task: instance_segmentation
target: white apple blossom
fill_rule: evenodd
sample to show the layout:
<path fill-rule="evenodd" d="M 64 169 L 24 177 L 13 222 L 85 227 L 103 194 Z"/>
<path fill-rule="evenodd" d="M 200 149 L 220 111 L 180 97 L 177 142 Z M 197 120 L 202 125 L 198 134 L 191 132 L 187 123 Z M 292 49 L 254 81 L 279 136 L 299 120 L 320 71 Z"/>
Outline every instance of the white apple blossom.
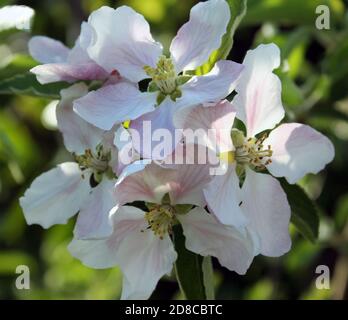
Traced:
<path fill-rule="evenodd" d="M 260 241 L 261 254 L 268 256 L 279 256 L 290 250 L 291 242 L 288 229 L 291 211 L 286 195 L 276 177 L 285 177 L 289 183 L 295 183 L 307 173 L 317 173 L 324 168 L 327 163 L 331 162 L 334 156 L 334 149 L 332 144 L 325 136 L 308 126 L 297 123 L 281 124 L 273 129 L 284 117 L 284 110 L 281 100 L 281 84 L 279 79 L 272 71 L 280 65 L 280 53 L 278 47 L 272 44 L 258 46 L 255 50 L 248 51 L 243 63 L 245 68 L 236 88 L 237 94 L 230 105 L 227 101 L 208 108 L 201 106 L 177 118 L 177 122 L 186 127 L 216 128 L 220 133 L 216 140 L 218 147 L 216 151 L 226 169 L 226 174 L 215 177 L 204 190 L 205 198 L 210 209 L 221 222 L 256 233 Z M 246 135 L 241 131 L 232 128 L 235 116 L 245 124 L 246 130 Z M 260 171 L 268 170 L 269 175 Z M 274 129 L 269 133 L 263 131 Z"/>
<path fill-rule="evenodd" d="M 86 48 L 91 59 L 104 68 L 108 73 L 116 69 L 123 77 L 134 83 L 147 79 L 151 80 L 147 92 L 141 92 L 129 83 L 118 84 L 93 91 L 75 102 L 74 109 L 82 118 L 100 128 L 108 130 L 116 123 L 131 120 L 131 127 L 141 133 L 144 121 L 151 121 L 152 129 L 163 128 L 174 131 L 173 117 L 178 111 L 203 103 L 217 101 L 226 97 L 233 91 L 242 69 L 240 64 L 225 60 L 218 61 L 210 72 L 202 76 L 188 76 L 186 72 L 194 69 L 206 62 L 213 51 L 219 48 L 222 37 L 225 33 L 230 17 L 230 9 L 225 0 L 211 0 L 197 4 L 192 8 L 189 21 L 181 27 L 170 46 L 170 57 L 165 57 L 162 52 L 162 45 L 154 40 L 150 32 L 150 28 L 143 16 L 126 6 L 115 9 L 103 7 L 91 14 L 87 23 L 94 31 Z M 145 158 L 150 158 L 149 154 L 141 154 Z M 140 154 L 144 150 L 137 150 Z"/>
<path fill-rule="evenodd" d="M 72 109 L 72 101 L 88 92 L 85 84 L 75 84 L 69 88 L 61 91 L 62 98 L 56 110 L 58 126 L 63 135 L 65 147 L 74 155 L 75 162 L 65 162 L 35 179 L 20 201 L 26 220 L 28 224 L 41 224 L 45 229 L 55 224 L 64 224 L 72 216 L 79 212 L 75 229 L 75 236 L 79 238 L 92 238 L 108 236 L 112 231 L 112 227 L 109 221 L 109 211 L 115 205 L 112 195 L 112 190 L 116 181 L 114 171 L 117 167 L 117 151 L 113 144 L 113 131 L 106 132 L 91 125 L 76 115 Z"/>
<path fill-rule="evenodd" d="M 42 64 L 31 69 L 30 71 L 36 75 L 39 82 L 45 84 L 60 81 L 64 81 L 70 83 L 80 80 L 105 80 L 112 74 L 109 74 L 100 66 L 90 59 L 86 51 L 85 47 L 93 33 L 92 28 L 84 21 L 81 26 L 81 32 L 73 48 L 71 50 L 59 41 L 43 36 L 35 36 L 30 40 L 28 45 L 31 56 L 36 60 Z"/>
<path fill-rule="evenodd" d="M 74 239 L 69 246 L 69 250 L 73 256 L 81 260 L 84 264 L 93 268 L 108 268 L 119 265 L 124 274 L 122 295 L 122 299 L 148 299 L 155 288 L 157 283 L 162 276 L 171 272 L 174 263 L 177 257 L 171 238 L 171 230 L 174 225 L 180 223 L 185 237 L 187 249 L 200 255 L 216 257 L 223 266 L 240 274 L 244 274 L 248 268 L 256 252 L 253 237 L 247 232 L 241 232 L 231 226 L 223 225 L 210 214 L 204 210 L 205 202 L 202 188 L 210 179 L 208 165 L 180 165 L 170 168 L 164 168 L 148 161 L 138 161 L 127 167 L 117 181 L 114 194 L 117 202 L 112 214 L 113 232 L 110 236 L 104 239 L 84 240 Z M 148 208 L 146 212 L 134 207 L 126 205 L 139 200 L 146 201 Z M 182 204 L 197 205 L 186 213 L 179 209 Z"/>

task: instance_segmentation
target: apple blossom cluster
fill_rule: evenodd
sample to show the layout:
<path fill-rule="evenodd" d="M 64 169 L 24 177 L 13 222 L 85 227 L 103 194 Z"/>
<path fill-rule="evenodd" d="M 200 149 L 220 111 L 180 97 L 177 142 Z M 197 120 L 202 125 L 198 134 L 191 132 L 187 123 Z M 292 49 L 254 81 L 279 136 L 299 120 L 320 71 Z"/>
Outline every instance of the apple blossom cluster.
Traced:
<path fill-rule="evenodd" d="M 191 72 L 205 63 L 213 52 L 219 48 L 230 19 L 230 8 L 224 0 L 211 0 L 197 4 L 192 8 L 188 22 L 182 26 L 171 43 L 168 56 L 164 56 L 162 45 L 154 40 L 145 18 L 126 5 L 118 8 L 103 7 L 93 12 L 87 22 L 82 23 L 80 34 L 72 50 L 55 40 L 40 36 L 33 37 L 29 44 L 30 54 L 42 64 L 31 70 L 42 84 L 60 81 L 71 83 L 70 87 L 61 91 L 61 99 L 56 111 L 59 130 L 63 136 L 65 147 L 71 153 L 73 161 L 63 163 L 35 179 L 20 201 L 28 224 L 39 224 L 45 228 L 65 222 L 77 213 L 73 239 L 68 248 L 72 255 L 91 268 L 108 268 L 119 266 L 124 274 L 122 299 L 146 299 L 151 295 L 161 277 L 171 272 L 177 256 L 172 240 L 172 228 L 179 223 L 182 227 L 187 249 L 199 255 L 216 257 L 221 265 L 240 274 L 245 274 L 255 256 L 260 254 L 272 257 L 281 256 L 290 249 L 291 241 L 289 234 L 290 208 L 286 195 L 277 179 L 284 176 L 289 183 L 295 183 L 308 173 L 319 173 L 334 157 L 333 145 L 325 136 L 308 126 L 297 123 L 281 123 L 285 115 L 281 100 L 281 81 L 272 71 L 280 66 L 280 52 L 275 44 L 264 44 L 247 52 L 242 64 L 226 60 L 219 60 L 209 73 L 199 76 Z M 147 90 L 142 90 L 138 83 L 146 79 Z M 236 118 L 243 122 L 244 127 L 236 126 Z"/>

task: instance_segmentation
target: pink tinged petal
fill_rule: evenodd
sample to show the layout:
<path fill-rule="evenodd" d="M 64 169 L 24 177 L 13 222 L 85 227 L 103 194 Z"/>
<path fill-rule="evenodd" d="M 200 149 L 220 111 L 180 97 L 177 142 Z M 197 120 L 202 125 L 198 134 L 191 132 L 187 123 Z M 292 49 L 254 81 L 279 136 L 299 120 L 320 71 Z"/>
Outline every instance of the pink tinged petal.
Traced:
<path fill-rule="evenodd" d="M 287 197 L 278 180 L 269 175 L 265 174 L 257 173 L 248 168 L 246 170 L 246 178 L 242 188 L 243 200 L 241 207 L 250 222 L 248 227 L 259 236 L 261 244 L 261 254 L 272 257 L 277 257 L 282 255 L 289 251 L 291 246 L 291 239 L 289 233 L 289 225 L 291 212 Z"/>
<path fill-rule="evenodd" d="M 210 166 L 207 164 L 185 164 L 181 165 L 179 164 L 174 166 L 169 170 L 164 168 L 162 169 L 163 181 L 167 181 L 170 187 L 169 194 L 172 205 L 181 204 L 191 204 L 204 207 L 206 203 L 203 192 L 203 188 L 211 181 L 212 177 L 209 173 Z"/>
<path fill-rule="evenodd" d="M 113 232 L 109 237 L 102 239 L 78 240 L 75 237 L 68 247 L 69 252 L 76 258 L 80 260 L 85 265 L 97 269 L 102 269 L 115 267 L 118 263 L 117 254 L 119 248 L 122 241 L 126 239 L 128 235 L 131 235 L 135 232 L 141 232 L 146 226 L 144 216 L 144 212 L 134 207 L 122 207 L 116 211 L 112 211 L 111 219 L 113 228 Z"/>
<path fill-rule="evenodd" d="M 272 158 L 272 163 L 267 166 L 270 173 L 277 177 L 285 177 L 289 183 L 295 183 L 307 174 L 312 173 L 316 174 L 323 169 L 327 164 L 333 160 L 334 156 L 334 149 L 333 145 L 328 138 L 312 128 L 306 125 L 295 123 L 281 125 L 272 131 L 263 144 L 270 145 L 273 151 Z"/>
<path fill-rule="evenodd" d="M 220 101 L 229 95 L 234 89 L 237 83 L 237 81 L 243 69 L 242 65 L 231 61 L 221 60 L 215 64 L 214 68 L 207 74 L 202 76 L 195 76 L 188 81 L 188 82 L 181 86 L 182 97 L 176 101 L 178 111 L 176 113 L 181 112 L 185 108 L 193 107 L 201 104 Z M 174 123 L 178 128 L 177 118 L 176 114 L 174 116 Z"/>
<path fill-rule="evenodd" d="M 254 243 L 252 238 L 247 232 L 241 233 L 237 229 L 221 224 L 203 209 L 197 207 L 187 214 L 178 216 L 178 218 L 182 225 L 184 234 L 186 238 L 186 246 L 188 250 L 204 256 L 212 256 L 217 258 L 221 265 L 240 274 L 245 274 L 253 259 L 254 255 Z"/>
<path fill-rule="evenodd" d="M 175 102 L 168 98 L 161 103 L 160 107 L 156 108 L 153 112 L 147 113 L 131 122 L 130 129 L 132 136 L 135 150 L 144 158 L 156 160 L 161 160 L 171 154 L 181 139 L 181 134 L 176 135 L 172 119 L 175 106 Z"/>
<path fill-rule="evenodd" d="M 209 208 L 221 223 L 238 228 L 247 226 L 248 220 L 243 212 L 240 207 L 241 198 L 239 184 L 239 179 L 235 171 L 235 165 L 229 165 L 225 174 L 214 176 L 213 180 L 204 188 L 204 195 Z"/>
<path fill-rule="evenodd" d="M 33 73 L 37 76 L 37 80 L 42 84 L 64 81 L 70 83 L 74 82 L 78 80 L 103 80 L 107 75 L 104 70 L 93 62 L 89 62 L 80 64 L 60 63 L 52 63 L 36 66 L 29 71 Z"/>
<path fill-rule="evenodd" d="M 207 61 L 212 52 L 220 47 L 222 37 L 226 31 L 226 29 L 230 19 L 230 10 L 226 1 L 222 0 L 211 0 L 209 1 L 199 3 L 191 9 L 190 20 L 182 26 L 177 35 L 173 40 L 170 47 L 170 51 L 178 72 L 185 70 L 193 70 L 200 66 Z"/>
<path fill-rule="evenodd" d="M 104 131 L 88 123 L 76 114 L 73 110 L 73 101 L 78 98 L 87 94 L 88 90 L 87 86 L 83 84 L 76 84 L 61 91 L 61 100 L 56 109 L 58 128 L 63 133 L 64 144 L 68 151 L 78 154 L 83 154 L 88 149 L 95 150 L 96 146 L 101 142 Z"/>
<path fill-rule="evenodd" d="M 176 114 L 176 123 L 179 128 L 188 129 L 198 132 L 202 132 L 199 143 L 210 148 L 217 153 L 230 151 L 234 149 L 231 138 L 231 132 L 236 113 L 235 109 L 226 99 L 217 103 L 202 105 L 192 108 L 186 108 Z"/>
<path fill-rule="evenodd" d="M 146 64 L 154 68 L 162 51 L 162 46 L 153 39 L 150 32 L 150 28 L 143 16 L 137 13 L 132 9 L 126 6 L 122 6 L 115 10 L 108 7 L 103 7 L 93 12 L 89 18 L 88 23 L 94 28 L 95 33 L 92 45 L 87 48 L 90 57 L 109 72 L 117 69 L 122 76 L 133 82 L 138 82 L 143 79 L 148 77 L 143 68 Z"/>
<path fill-rule="evenodd" d="M 66 162 L 47 172 L 36 178 L 30 187 L 20 199 L 20 203 L 25 217 L 28 224 L 38 224 L 46 228 L 56 224 L 65 224 L 69 218 L 76 214 L 88 197 L 90 189 L 88 172 L 82 179 L 82 173 L 76 163 Z"/>
<path fill-rule="evenodd" d="M 143 201 L 155 203 L 160 203 L 164 195 L 169 191 L 169 187 L 167 184 L 163 184 L 161 174 L 160 176 L 161 171 L 160 167 L 152 164 L 150 160 L 141 160 L 133 163 L 126 167 L 119 177 L 115 187 L 114 195 L 117 200 L 118 206 L 137 201 Z"/>
<path fill-rule="evenodd" d="M 238 83 L 236 90 L 237 94 L 232 103 L 237 108 L 237 117 L 245 123 L 247 130 L 247 136 L 252 137 L 265 130 L 271 129 L 283 119 L 284 115 L 284 109 L 281 100 L 281 83 L 278 77 L 272 71 L 280 66 L 280 52 L 278 47 L 273 44 L 262 45 L 253 50 L 249 50 L 243 62 L 245 69 Z"/>
<path fill-rule="evenodd" d="M 43 36 L 36 36 L 32 37 L 28 44 L 29 52 L 32 57 L 39 62 L 44 64 L 49 63 L 63 63 L 67 62 L 68 57 L 70 50 L 64 44 L 59 41 Z"/>
<path fill-rule="evenodd" d="M 110 218 L 110 211 L 115 205 L 115 200 L 112 193 L 116 181 L 107 179 L 106 178 L 101 181 L 99 185 L 92 189 L 91 193 L 87 200 L 83 205 L 80 210 L 75 227 L 74 234 L 75 238 L 80 239 L 92 239 L 105 238 L 111 235 L 113 230 Z"/>
<path fill-rule="evenodd" d="M 75 101 L 74 106 L 74 111 L 88 122 L 104 130 L 109 130 L 116 124 L 129 120 L 133 120 L 148 112 L 155 110 L 156 98 L 157 93 L 140 92 L 136 87 L 129 83 L 125 82 L 122 82 L 115 85 L 108 85 L 96 91 L 92 91 L 85 96 Z"/>

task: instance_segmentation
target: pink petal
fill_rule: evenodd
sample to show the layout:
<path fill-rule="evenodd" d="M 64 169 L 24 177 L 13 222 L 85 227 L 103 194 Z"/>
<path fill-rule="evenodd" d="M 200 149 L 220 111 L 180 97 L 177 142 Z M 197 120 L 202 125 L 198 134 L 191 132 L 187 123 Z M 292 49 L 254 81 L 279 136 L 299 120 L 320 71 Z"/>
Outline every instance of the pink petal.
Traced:
<path fill-rule="evenodd" d="M 242 189 L 242 203 L 241 207 L 244 213 L 249 220 L 248 228 L 256 233 L 260 239 L 261 245 L 261 254 L 272 257 L 280 256 L 288 252 L 291 246 L 291 239 L 289 235 L 289 225 L 291 212 L 287 197 L 278 181 L 270 175 L 258 173 L 246 168 L 246 177 Z"/>
<path fill-rule="evenodd" d="M 92 91 L 85 96 L 75 101 L 74 106 L 75 112 L 88 122 L 104 130 L 109 130 L 116 124 L 129 120 L 133 120 L 148 112 L 150 112 L 154 110 L 156 102 L 156 93 L 140 92 L 136 87 L 129 83 L 125 82 L 121 82 L 115 85 L 108 85 L 96 91 Z"/>
<path fill-rule="evenodd" d="M 121 205 L 139 200 L 156 203 L 160 203 L 164 195 L 168 193 L 172 204 L 192 204 L 204 206 L 205 202 L 202 189 L 211 179 L 209 172 L 209 165 L 190 164 L 186 165 L 175 165 L 169 168 L 163 167 L 153 163 L 135 162 L 127 167 L 118 179 L 115 190 L 115 196 L 118 200 L 118 204 Z"/>
<path fill-rule="evenodd" d="M 198 143 L 208 147 L 217 153 L 230 151 L 234 149 L 231 138 L 231 132 L 235 117 L 235 110 L 228 100 L 224 100 L 217 103 L 202 105 L 192 108 L 186 108 L 176 114 L 176 125 L 180 128 L 196 131 L 197 133 L 201 132 Z"/>
<path fill-rule="evenodd" d="M 30 39 L 28 44 L 29 52 L 32 57 L 39 62 L 44 64 L 49 63 L 64 63 L 67 61 L 70 50 L 64 44 L 59 41 L 43 36 L 35 36 Z"/>
<path fill-rule="evenodd" d="M 186 238 L 186 245 L 187 249 L 203 256 L 212 256 L 217 258 L 221 265 L 240 274 L 245 274 L 253 259 L 254 255 L 254 246 L 253 241 L 249 235 L 241 233 L 236 229 L 222 224 L 217 221 L 202 208 L 195 208 L 187 214 L 178 216 L 183 228 L 183 231 Z"/>
<path fill-rule="evenodd" d="M 56 168 L 44 173 L 34 180 L 30 187 L 20 199 L 20 204 L 23 210 L 26 220 L 28 224 L 38 224 L 46 228 L 56 224 L 65 224 L 69 218 L 76 214 L 86 200 L 90 190 L 89 179 L 89 175 L 87 172 L 82 179 L 82 173 L 76 163 L 70 162 L 59 164 Z"/>
<path fill-rule="evenodd" d="M 240 79 L 236 88 L 237 94 L 232 103 L 237 108 L 237 117 L 244 122 L 247 128 L 247 135 L 252 138 L 257 134 L 267 129 L 271 129 L 283 119 L 284 115 L 284 111 L 281 100 L 281 83 L 278 77 L 272 73 L 273 69 L 278 68 L 280 64 L 280 55 L 279 48 L 273 44 L 259 45 L 255 50 L 249 50 L 243 62 L 245 69 Z"/>
<path fill-rule="evenodd" d="M 70 83 L 74 82 L 78 80 L 102 80 L 106 78 L 107 74 L 103 69 L 91 61 L 90 63 L 73 64 L 67 63 L 52 63 L 41 65 L 35 67 L 29 70 L 37 76 L 37 80 L 42 84 L 64 81 Z"/>
<path fill-rule="evenodd" d="M 285 177 L 290 183 L 294 183 L 309 173 L 317 173 L 323 169 L 327 164 L 333 160 L 334 156 L 334 148 L 329 139 L 314 129 L 306 125 L 295 123 L 281 125 L 272 131 L 263 144 L 270 145 L 273 151 L 272 159 L 272 163 L 267 166 L 270 173 L 277 177 Z"/>
<path fill-rule="evenodd" d="M 143 201 L 155 203 L 160 203 L 162 198 L 169 190 L 169 185 L 163 185 L 162 178 L 160 175 L 161 171 L 160 167 L 155 165 L 151 165 L 151 161 L 147 161 L 141 160 L 142 161 L 137 161 L 127 166 L 119 177 L 116 185 L 114 194 L 117 200 L 118 206 L 137 201 Z"/>
<path fill-rule="evenodd" d="M 153 39 L 150 32 L 150 28 L 143 16 L 137 13 L 132 9 L 126 6 L 121 6 L 115 10 L 108 7 L 103 7 L 93 12 L 90 16 L 88 22 L 95 30 L 94 40 L 91 46 L 87 48 L 90 57 L 109 72 L 117 69 L 121 75 L 131 81 L 136 82 L 148 77 L 143 69 L 144 66 L 148 65 L 154 68 L 162 52 L 162 46 Z"/>
<path fill-rule="evenodd" d="M 194 70 L 208 60 L 212 52 L 220 47 L 222 37 L 226 31 L 226 28 L 230 19 L 230 10 L 226 1 L 220 0 L 212 0 L 204 2 L 200 2 L 191 9 L 190 20 L 182 26 L 177 35 L 173 40 L 170 47 L 170 51 L 178 72 L 185 70 Z"/>

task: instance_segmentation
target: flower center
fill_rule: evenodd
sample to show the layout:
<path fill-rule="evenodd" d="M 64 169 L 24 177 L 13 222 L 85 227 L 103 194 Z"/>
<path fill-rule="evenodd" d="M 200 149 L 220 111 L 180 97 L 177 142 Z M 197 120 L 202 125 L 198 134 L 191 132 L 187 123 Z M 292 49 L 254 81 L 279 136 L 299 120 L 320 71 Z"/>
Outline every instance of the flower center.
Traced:
<path fill-rule="evenodd" d="M 265 147 L 263 143 L 267 136 L 268 135 L 264 135 L 260 138 L 250 138 L 246 139 L 241 131 L 234 129 L 232 131 L 232 137 L 233 143 L 236 149 L 234 156 L 238 164 L 248 164 L 254 167 L 254 169 L 258 169 L 263 170 L 266 166 L 272 162 L 271 158 L 272 154 L 271 146 L 269 145 Z"/>
<path fill-rule="evenodd" d="M 103 145 L 99 144 L 96 148 L 95 154 L 88 148 L 83 155 L 75 155 L 75 160 L 78 164 L 82 172 L 83 170 L 90 169 L 93 171 L 95 179 L 99 182 L 98 179 L 101 175 L 109 170 L 109 163 L 111 159 L 111 155 L 110 151 L 104 150 Z"/>
<path fill-rule="evenodd" d="M 152 206 L 152 208 L 145 214 L 145 218 L 148 223 L 148 228 L 152 230 L 157 237 L 158 235 L 161 240 L 166 233 L 171 233 L 172 227 L 175 217 L 175 209 L 169 205 L 165 205 L 157 204 Z"/>
<path fill-rule="evenodd" d="M 149 66 L 145 66 L 144 69 L 147 75 L 151 77 L 153 82 L 155 83 L 160 91 L 165 94 L 171 94 L 175 91 L 177 87 L 176 80 L 176 74 L 175 70 L 174 65 L 171 59 L 164 56 L 161 56 L 157 64 L 157 68 L 153 68 Z"/>
<path fill-rule="evenodd" d="M 172 100 L 176 102 L 176 99 L 181 97 L 182 93 L 178 87 L 188 81 L 191 77 L 182 75 L 180 76 L 176 74 L 175 68 L 173 63 L 171 59 L 166 57 L 162 55 L 159 60 L 155 68 L 148 66 L 144 66 L 144 70 L 146 73 L 152 80 L 149 85 L 149 91 L 160 91 L 157 99 L 158 105 L 169 95 Z"/>
<path fill-rule="evenodd" d="M 243 133 L 237 129 L 233 129 L 231 135 L 233 143 L 235 147 L 235 151 L 231 151 L 225 152 L 219 154 L 219 159 L 224 162 L 230 164 L 235 162 L 238 164 L 244 165 L 246 164 L 251 165 L 254 169 L 258 169 L 262 170 L 266 168 L 266 166 L 272 162 L 271 158 L 273 153 L 270 145 L 264 146 L 263 143 L 267 136 L 268 135 L 263 135 L 260 139 L 254 138 L 250 138 L 246 139 Z"/>

